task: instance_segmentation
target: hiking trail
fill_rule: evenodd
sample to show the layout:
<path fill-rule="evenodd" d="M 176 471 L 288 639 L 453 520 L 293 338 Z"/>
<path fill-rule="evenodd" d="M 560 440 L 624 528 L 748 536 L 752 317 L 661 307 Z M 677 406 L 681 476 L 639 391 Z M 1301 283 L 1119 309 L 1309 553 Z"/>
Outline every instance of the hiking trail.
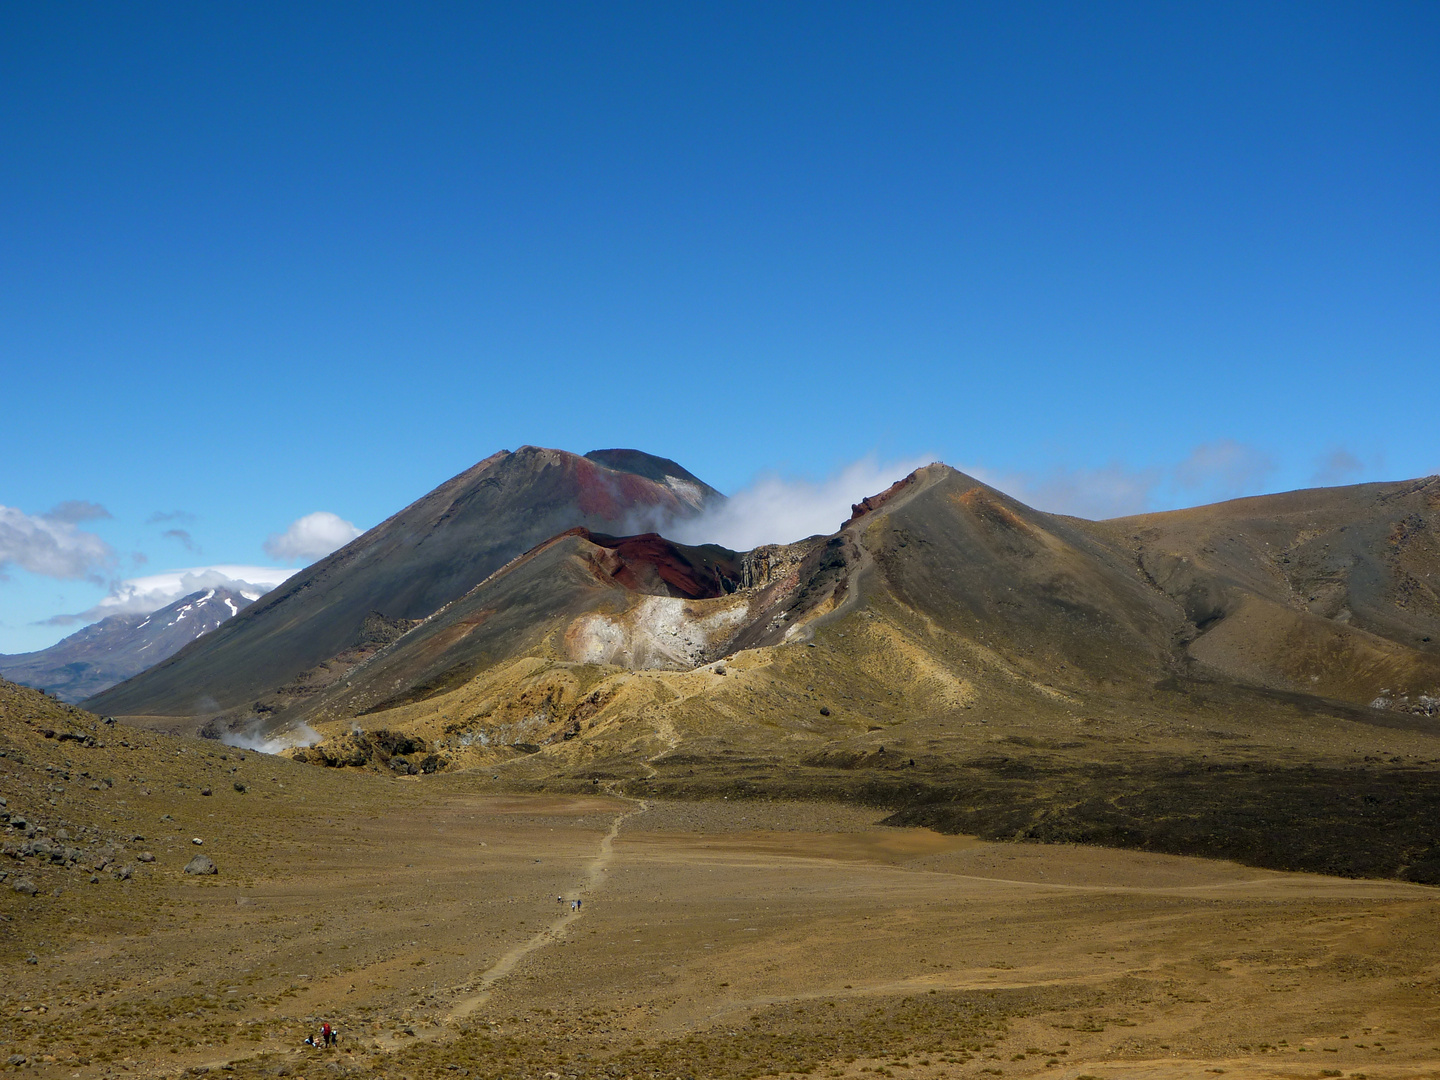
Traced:
<path fill-rule="evenodd" d="M 431 1038 L 437 1037 L 444 1028 L 468 1017 L 490 998 L 493 986 L 507 976 L 531 953 L 562 938 L 570 927 L 584 915 L 583 905 L 579 910 L 568 909 L 547 926 L 503 954 L 475 980 L 468 984 L 474 987 L 474 992 L 456 1000 L 450 1011 L 441 1018 L 441 1025 L 429 1033 Z M 640 799 L 636 806 L 619 814 L 601 840 L 597 852 L 586 869 L 584 884 L 576 891 L 576 898 L 583 900 L 595 889 L 612 858 L 613 844 L 624 822 L 629 818 L 645 812 L 651 807 L 648 801 Z"/>

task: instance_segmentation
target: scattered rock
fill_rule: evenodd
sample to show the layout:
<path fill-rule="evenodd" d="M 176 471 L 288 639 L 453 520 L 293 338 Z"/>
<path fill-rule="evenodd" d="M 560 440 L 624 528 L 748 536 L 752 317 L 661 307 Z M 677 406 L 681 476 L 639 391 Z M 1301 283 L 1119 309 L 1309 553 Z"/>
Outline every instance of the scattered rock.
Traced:
<path fill-rule="evenodd" d="M 184 868 L 184 873 L 188 875 L 213 875 L 218 873 L 218 869 L 213 861 L 207 855 L 197 854 Z"/>
<path fill-rule="evenodd" d="M 194 837 L 191 842 L 195 845 L 203 845 L 203 839 L 198 837 Z"/>
<path fill-rule="evenodd" d="M 201 796 L 212 796 L 212 788 L 206 787 L 201 790 Z"/>
<path fill-rule="evenodd" d="M 28 1059 L 25 1055 L 19 1054 L 12 1054 L 7 1060 L 7 1065 L 14 1067 L 19 1067 L 25 1065 Z"/>
<path fill-rule="evenodd" d="M 820 715 L 825 716 L 831 715 L 830 709 L 826 706 L 821 706 L 819 710 Z"/>
<path fill-rule="evenodd" d="M 245 793 L 247 789 L 244 783 L 237 781 L 233 783 L 234 790 L 239 793 Z"/>
<path fill-rule="evenodd" d="M 37 955 L 33 953 L 26 956 L 26 964 L 38 965 L 39 959 Z"/>
<path fill-rule="evenodd" d="M 37 894 L 39 890 L 33 881 L 27 878 L 20 878 L 13 884 L 13 890 L 26 895 L 33 896 Z"/>
<path fill-rule="evenodd" d="M 156 861 L 154 854 L 148 851 L 143 851 L 137 855 L 138 862 L 147 863 L 152 863 Z"/>

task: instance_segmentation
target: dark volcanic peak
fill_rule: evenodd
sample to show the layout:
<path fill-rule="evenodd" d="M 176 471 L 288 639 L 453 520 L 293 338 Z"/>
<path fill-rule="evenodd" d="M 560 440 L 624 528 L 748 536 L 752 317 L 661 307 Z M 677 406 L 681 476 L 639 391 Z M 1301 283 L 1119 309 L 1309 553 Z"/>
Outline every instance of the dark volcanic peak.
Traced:
<path fill-rule="evenodd" d="M 719 494 L 670 461 L 630 450 L 601 451 L 590 457 L 526 445 L 514 452 L 501 451 L 443 484 L 339 550 L 288 580 L 216 634 L 139 677 L 94 699 L 92 707 L 117 715 L 195 716 L 239 707 L 359 645 L 365 618 L 373 613 L 401 622 L 425 618 L 460 597 L 512 559 L 550 537 L 579 526 L 609 534 L 633 531 L 637 521 L 652 528 L 702 512 Z"/>
<path fill-rule="evenodd" d="M 251 605 L 252 601 L 237 591 L 217 587 L 192 593 L 151 614 L 116 614 L 84 628 L 46 650 L 0 657 L 0 674 L 16 682 L 49 691 L 65 702 L 78 702 L 135 675 L 166 658 Z"/>
<path fill-rule="evenodd" d="M 724 499 L 723 495 L 670 459 L 657 457 L 636 450 L 622 449 L 593 450 L 584 457 L 612 470 L 644 477 L 664 484 L 683 500 L 699 509 Z"/>

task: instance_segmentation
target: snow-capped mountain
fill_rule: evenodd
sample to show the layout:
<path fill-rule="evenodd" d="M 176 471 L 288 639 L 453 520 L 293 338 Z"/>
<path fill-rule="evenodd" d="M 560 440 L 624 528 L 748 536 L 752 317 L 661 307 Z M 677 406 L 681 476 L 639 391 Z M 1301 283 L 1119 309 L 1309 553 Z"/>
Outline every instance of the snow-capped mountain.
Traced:
<path fill-rule="evenodd" d="M 63 701 L 77 702 L 125 680 L 168 657 L 250 605 L 255 598 L 223 587 L 196 591 L 151 614 L 122 614 L 110 616 L 81 630 L 46 649 L 24 654 L 0 655 L 0 675 L 15 682 L 50 691 Z"/>

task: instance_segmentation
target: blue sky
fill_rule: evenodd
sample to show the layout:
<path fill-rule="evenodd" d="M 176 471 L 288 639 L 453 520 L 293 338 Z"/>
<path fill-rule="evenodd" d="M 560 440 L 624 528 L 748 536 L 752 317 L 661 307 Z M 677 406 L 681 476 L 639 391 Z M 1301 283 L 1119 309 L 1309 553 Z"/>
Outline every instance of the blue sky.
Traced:
<path fill-rule="evenodd" d="M 0 507 L 0 653 L 43 647 L 76 628 L 45 620 L 92 609 L 124 578 L 213 565 L 299 565 L 305 555 L 266 542 L 317 511 L 365 529 L 491 451 L 530 443 L 576 450 L 629 445 L 674 458 L 726 492 L 780 481 L 815 487 L 933 457 L 972 470 L 1046 509 L 1103 515 L 1311 485 L 1427 475 L 1440 463 L 1440 6 L 1356 4 L 658 5 L 288 4 L 7 5 L 0 14 Z M 47 529 L 68 555 L 48 562 L 23 547 Z"/>

